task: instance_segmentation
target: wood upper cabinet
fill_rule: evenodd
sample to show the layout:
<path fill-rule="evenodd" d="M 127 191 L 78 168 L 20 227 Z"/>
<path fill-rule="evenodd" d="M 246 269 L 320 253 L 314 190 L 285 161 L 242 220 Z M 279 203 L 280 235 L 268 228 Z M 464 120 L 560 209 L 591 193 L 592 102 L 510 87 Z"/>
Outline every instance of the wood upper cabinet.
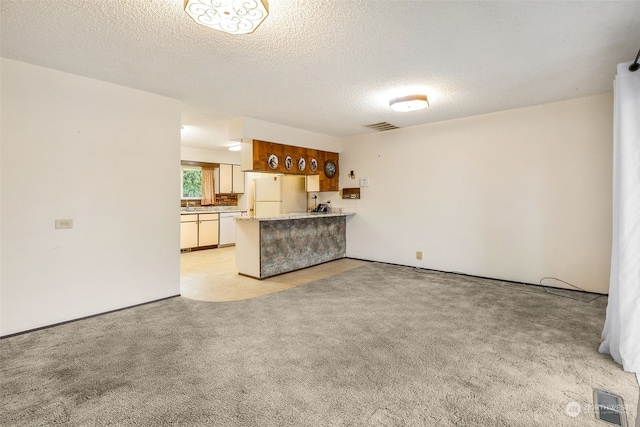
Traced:
<path fill-rule="evenodd" d="M 339 158 L 338 153 L 323 152 L 324 156 L 323 157 L 322 163 L 318 165 L 318 169 L 321 169 L 320 174 L 320 191 L 339 191 Z M 325 165 L 330 161 L 335 164 L 336 169 L 335 173 L 332 177 L 328 177 L 325 173 Z"/>
<path fill-rule="evenodd" d="M 253 140 L 253 166 L 252 170 L 256 171 L 273 172 L 286 172 L 284 165 L 284 146 L 280 144 Z M 273 154 L 277 160 L 277 164 L 275 163 L 269 164 L 269 160 Z"/>
<path fill-rule="evenodd" d="M 247 170 L 265 172 L 274 172 L 291 174 L 312 175 L 319 175 L 320 185 L 320 191 L 338 191 L 339 187 L 339 154 L 320 150 L 286 145 L 264 141 L 256 140 L 251 143 L 243 142 L 243 150 L 251 151 L 251 155 L 247 152 L 243 152 L 243 170 Z M 336 172 L 334 176 L 330 178 L 324 173 L 325 161 L 332 160 L 336 166 Z M 269 160 L 272 155 L 275 155 L 277 159 L 277 165 L 275 168 L 269 165 Z M 315 160 L 317 167 L 315 171 L 312 170 L 312 161 Z M 290 156 L 291 160 L 290 166 L 287 163 L 287 157 Z"/>

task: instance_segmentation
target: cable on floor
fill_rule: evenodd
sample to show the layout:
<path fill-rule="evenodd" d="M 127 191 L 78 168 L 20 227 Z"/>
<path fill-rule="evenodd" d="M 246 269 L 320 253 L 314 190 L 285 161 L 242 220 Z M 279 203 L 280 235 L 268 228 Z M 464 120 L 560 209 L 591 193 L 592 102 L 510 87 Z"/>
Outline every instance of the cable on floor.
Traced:
<path fill-rule="evenodd" d="M 587 291 L 577 286 L 570 283 L 554 277 L 543 277 L 539 282 L 545 291 L 546 292 L 552 295 L 558 296 L 575 300 L 587 303 L 591 302 L 601 297 L 603 295 L 597 294 L 593 298 L 588 300 L 584 300 L 565 295 L 557 294 L 550 291 L 548 287 L 543 284 L 543 280 L 555 280 L 570 286 L 576 289 L 585 293 L 592 294 L 593 296 L 593 293 Z M 552 288 L 555 290 L 563 288 Z"/>
<path fill-rule="evenodd" d="M 568 282 L 562 280 L 554 277 L 544 277 L 540 280 L 539 285 L 544 291 L 546 293 L 550 295 L 566 298 L 585 303 L 589 303 L 601 297 L 603 295 L 597 294 L 591 299 L 586 299 L 576 298 L 568 295 L 564 295 L 557 293 L 552 292 L 554 291 L 561 291 L 563 290 L 571 292 L 575 292 L 570 289 L 556 288 L 545 286 L 542 282 L 545 280 L 556 280 L 587 294 L 595 295 L 594 294 Z M 413 270 L 425 274 L 451 274 L 462 275 L 471 278 L 475 278 L 478 277 L 459 272 L 452 271 L 450 272 L 426 269 L 418 267 L 413 267 Z M 522 282 L 506 282 L 498 279 L 484 278 L 480 278 L 490 282 L 491 282 L 495 285 L 510 284 L 518 284 L 530 286 L 536 286 L 538 285 Z M 540 294 L 541 292 L 520 288 L 520 292 L 526 292 Z"/>

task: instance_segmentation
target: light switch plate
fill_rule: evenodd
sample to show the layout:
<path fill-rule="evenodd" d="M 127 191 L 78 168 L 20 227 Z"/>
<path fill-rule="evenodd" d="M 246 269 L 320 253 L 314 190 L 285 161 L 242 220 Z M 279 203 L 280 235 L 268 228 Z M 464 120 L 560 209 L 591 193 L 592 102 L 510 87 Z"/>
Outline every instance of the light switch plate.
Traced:
<path fill-rule="evenodd" d="M 360 187 L 368 187 L 370 185 L 369 178 L 361 178 L 360 181 Z"/>

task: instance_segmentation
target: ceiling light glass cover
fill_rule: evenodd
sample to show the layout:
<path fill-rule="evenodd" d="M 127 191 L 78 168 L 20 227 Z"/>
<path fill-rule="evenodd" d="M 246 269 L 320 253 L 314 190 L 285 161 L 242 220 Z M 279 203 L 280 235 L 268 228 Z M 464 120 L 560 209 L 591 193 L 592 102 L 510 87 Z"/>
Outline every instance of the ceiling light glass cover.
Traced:
<path fill-rule="evenodd" d="M 244 34 L 251 33 L 261 24 L 268 14 L 268 4 L 267 0 L 188 0 L 185 5 L 185 11 L 199 24 L 218 30 L 233 34 Z"/>
<path fill-rule="evenodd" d="M 428 100 L 426 95 L 407 95 L 409 96 L 400 97 L 392 99 L 389 103 L 389 105 L 394 111 L 405 112 L 419 110 L 425 108 L 429 105 Z"/>

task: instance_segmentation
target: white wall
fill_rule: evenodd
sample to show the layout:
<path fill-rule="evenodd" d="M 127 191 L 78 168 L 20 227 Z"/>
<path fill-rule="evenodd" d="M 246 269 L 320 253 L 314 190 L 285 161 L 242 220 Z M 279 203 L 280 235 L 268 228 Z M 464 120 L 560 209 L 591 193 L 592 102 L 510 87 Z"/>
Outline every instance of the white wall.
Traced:
<path fill-rule="evenodd" d="M 2 78 L 2 62 L 0 62 L 0 337 L 2 334 L 2 280 L 3 275 L 2 270 L 2 225 L 2 169 L 3 171 L 2 164 L 2 146 L 3 134 L 2 129 L 3 129 L 2 98 L 3 91 Z"/>
<path fill-rule="evenodd" d="M 333 152 L 340 152 L 341 146 L 341 139 L 327 135 L 286 126 L 274 123 L 268 122 L 246 117 L 242 117 L 231 121 L 229 131 L 230 139 L 237 141 L 255 139 L 287 145 L 309 148 Z"/>
<path fill-rule="evenodd" d="M 383 132 L 372 133 L 344 139 L 340 159 L 340 188 L 358 186 L 359 178 L 368 177 L 372 185 L 362 189 L 361 201 L 342 200 L 332 195 L 332 205 L 358 211 L 349 221 L 346 256 L 537 284 L 544 276 L 552 276 L 590 291 L 606 293 L 608 289 L 611 241 L 612 95 L 606 94 L 562 102 Z M 353 169 L 358 179 L 353 181 L 346 175 Z M 416 260 L 415 251 L 423 251 L 423 261 Z M 563 286 L 557 281 L 544 281 L 549 285 Z"/>
<path fill-rule="evenodd" d="M 1 155 L 1 279 L 0 334 L 4 335 L 179 294 L 179 208 L 176 198 L 179 193 L 180 123 L 181 105 L 179 101 L 99 81 L 2 58 L 1 67 L 2 104 Z M 54 230 L 54 219 L 73 218 L 74 229 Z"/>

